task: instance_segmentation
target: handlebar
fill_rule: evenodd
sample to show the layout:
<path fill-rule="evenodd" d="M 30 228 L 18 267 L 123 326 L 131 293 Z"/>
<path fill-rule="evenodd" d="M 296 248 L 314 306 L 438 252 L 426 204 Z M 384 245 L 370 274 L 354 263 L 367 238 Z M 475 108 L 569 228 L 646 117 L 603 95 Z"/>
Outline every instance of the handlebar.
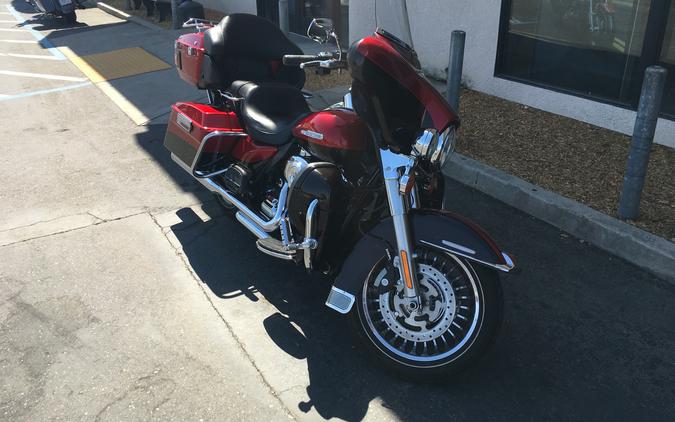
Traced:
<path fill-rule="evenodd" d="M 284 65 L 289 66 L 298 66 L 303 63 L 323 59 L 318 55 L 284 55 L 282 61 Z"/>
<path fill-rule="evenodd" d="M 284 55 L 282 61 L 285 66 L 298 66 L 302 69 L 312 67 L 317 67 L 330 70 L 333 69 L 347 68 L 346 57 L 346 52 L 341 52 L 338 51 L 334 52 L 322 52 L 317 55 Z"/>

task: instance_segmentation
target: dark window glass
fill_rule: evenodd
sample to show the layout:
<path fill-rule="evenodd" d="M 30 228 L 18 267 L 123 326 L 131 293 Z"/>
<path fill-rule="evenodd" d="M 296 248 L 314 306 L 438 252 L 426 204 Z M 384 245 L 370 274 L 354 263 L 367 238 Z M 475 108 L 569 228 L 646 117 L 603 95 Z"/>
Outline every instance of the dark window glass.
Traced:
<path fill-rule="evenodd" d="M 505 2 L 497 70 L 498 75 L 575 93 L 609 102 L 632 106 L 641 85 L 640 59 L 651 1 L 647 0 L 513 0 Z"/>

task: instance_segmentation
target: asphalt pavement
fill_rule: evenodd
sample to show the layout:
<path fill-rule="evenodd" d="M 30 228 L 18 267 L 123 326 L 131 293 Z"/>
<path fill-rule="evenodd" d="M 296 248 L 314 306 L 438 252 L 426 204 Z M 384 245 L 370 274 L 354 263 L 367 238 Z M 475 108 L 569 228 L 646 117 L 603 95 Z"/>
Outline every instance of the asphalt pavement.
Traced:
<path fill-rule="evenodd" d="M 0 345 L 0 420 L 327 420 L 641 420 L 672 421 L 675 417 L 675 288 L 642 270 L 516 210 L 459 184 L 448 184 L 446 207 L 469 216 L 488 230 L 505 249 L 515 254 L 523 272 L 503 277 L 506 319 L 493 350 L 475 367 L 439 385 L 414 384 L 397 379 L 375 366 L 353 341 L 346 319 L 323 305 L 330 284 L 321 277 L 259 253 L 249 232 L 222 213 L 210 195 L 172 162 L 162 145 L 165 115 L 151 99 L 170 72 L 144 75 L 145 84 L 121 79 L 113 85 L 149 118 L 149 124 L 140 126 L 102 88 L 91 83 L 69 60 L 61 60 L 49 46 L 73 46 L 73 51 L 112 46 L 111 39 L 147 41 L 160 58 L 161 35 L 144 32 L 94 9 L 81 14 L 82 26 L 62 29 L 57 22 L 36 31 L 51 43 L 0 43 L 0 54 L 51 55 L 57 59 L 3 56 L 0 66 L 0 128 Z M 168 85 L 156 101 L 164 104 L 187 88 Z M 38 40 L 32 32 L 0 31 L 4 39 Z M 18 19 L 0 0 L 0 21 Z M 25 74 L 56 75 L 70 79 L 49 79 Z M 0 23 L 0 28 L 20 28 L 11 23 Z"/>

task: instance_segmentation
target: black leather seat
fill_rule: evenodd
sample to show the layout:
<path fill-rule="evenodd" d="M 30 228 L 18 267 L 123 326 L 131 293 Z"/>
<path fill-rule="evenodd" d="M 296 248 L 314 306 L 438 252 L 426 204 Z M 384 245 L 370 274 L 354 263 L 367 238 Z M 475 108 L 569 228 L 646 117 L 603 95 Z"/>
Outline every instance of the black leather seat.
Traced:
<path fill-rule="evenodd" d="M 235 81 L 228 90 L 233 96 L 243 98 L 240 108 L 239 113 L 247 132 L 254 140 L 271 145 L 283 145 L 291 139 L 291 132 L 296 123 L 310 112 L 309 106 L 300 90 L 287 84 L 271 83 L 258 84 L 253 82 L 243 81 Z"/>

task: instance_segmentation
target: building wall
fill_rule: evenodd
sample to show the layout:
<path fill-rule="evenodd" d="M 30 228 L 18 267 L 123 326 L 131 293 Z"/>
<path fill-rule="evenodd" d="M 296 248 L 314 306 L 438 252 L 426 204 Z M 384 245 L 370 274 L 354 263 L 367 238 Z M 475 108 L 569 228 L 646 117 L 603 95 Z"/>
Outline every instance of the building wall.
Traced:
<path fill-rule="evenodd" d="M 231 13 L 244 13 L 257 14 L 257 9 L 256 0 L 197 0 L 206 8 L 230 14 Z"/>
<path fill-rule="evenodd" d="M 533 107 L 627 134 L 631 134 L 636 112 L 585 99 L 494 77 L 501 0 L 407 0 L 407 4 L 414 46 L 426 73 L 438 79 L 446 79 L 451 30 L 459 29 L 467 32 L 464 62 L 463 83 L 469 88 Z M 363 0 L 350 2 L 350 40 L 357 40 L 371 33 L 375 27 L 375 0 Z M 655 141 L 675 148 L 675 122 L 665 119 L 659 119 Z"/>

